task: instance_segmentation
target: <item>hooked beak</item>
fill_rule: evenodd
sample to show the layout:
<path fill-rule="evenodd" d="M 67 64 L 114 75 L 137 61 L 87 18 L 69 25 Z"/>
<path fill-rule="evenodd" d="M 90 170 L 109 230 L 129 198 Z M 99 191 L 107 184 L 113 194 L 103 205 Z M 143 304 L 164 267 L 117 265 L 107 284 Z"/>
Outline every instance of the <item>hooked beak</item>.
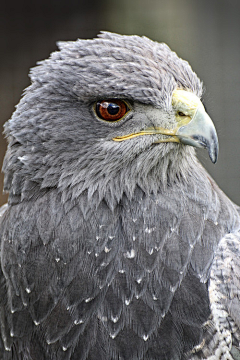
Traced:
<path fill-rule="evenodd" d="M 173 92 L 172 101 L 173 108 L 176 113 L 176 120 L 177 126 L 172 129 L 168 129 L 160 127 L 155 127 L 147 128 L 139 132 L 115 137 L 112 139 L 115 141 L 121 141 L 128 140 L 135 137 L 146 135 L 154 135 L 158 134 L 165 135 L 167 136 L 157 140 L 154 143 L 169 142 L 176 142 L 200 148 L 207 148 L 210 159 L 214 163 L 216 163 L 218 155 L 218 139 L 215 127 L 208 114 L 207 114 L 203 105 L 199 98 L 194 94 L 185 90 L 178 89 Z"/>
<path fill-rule="evenodd" d="M 203 107 L 198 107 L 191 121 L 186 125 L 182 126 L 176 131 L 176 135 L 181 143 L 199 148 L 207 148 L 208 152 L 210 158 L 213 163 L 216 163 L 218 156 L 218 139 L 215 127 L 211 119 Z"/>

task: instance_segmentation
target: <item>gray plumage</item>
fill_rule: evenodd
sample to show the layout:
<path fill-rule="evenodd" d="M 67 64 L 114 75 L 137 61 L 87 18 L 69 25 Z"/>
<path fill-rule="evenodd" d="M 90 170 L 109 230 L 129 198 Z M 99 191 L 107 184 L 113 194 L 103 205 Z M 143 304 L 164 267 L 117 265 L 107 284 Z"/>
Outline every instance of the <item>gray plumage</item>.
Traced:
<path fill-rule="evenodd" d="M 217 186 L 196 158 L 194 147 L 186 145 L 186 140 L 181 138 L 181 142 L 160 142 L 169 138 L 162 134 L 140 135 L 124 141 L 112 140 L 149 129 L 163 127 L 170 130 L 177 125 L 172 100 L 174 90 L 181 89 L 202 97 L 202 84 L 187 62 L 179 58 L 164 44 L 160 44 L 143 37 L 101 33 L 97 39 L 59 43 L 60 51 L 54 53 L 30 72 L 31 82 L 12 117 L 4 127 L 9 143 L 3 166 L 5 177 L 4 188 L 9 194 L 8 206 L 0 211 L 1 260 L 0 311 L 0 357 L 4 360 L 63 360 L 123 359 L 129 360 L 238 359 L 240 335 L 240 261 L 239 210 Z M 123 99 L 131 109 L 121 121 L 109 122 L 99 119 L 95 111 L 95 102 L 106 99 Z M 202 137 L 196 140 L 210 152 Z"/>

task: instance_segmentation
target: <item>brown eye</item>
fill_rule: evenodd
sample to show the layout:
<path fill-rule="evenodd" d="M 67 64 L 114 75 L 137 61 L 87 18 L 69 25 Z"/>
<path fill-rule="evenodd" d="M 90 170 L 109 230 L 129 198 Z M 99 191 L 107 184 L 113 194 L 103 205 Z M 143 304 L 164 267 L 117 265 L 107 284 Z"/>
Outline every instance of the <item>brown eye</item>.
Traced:
<path fill-rule="evenodd" d="M 114 99 L 112 100 L 105 100 L 97 102 L 96 106 L 96 110 L 97 116 L 101 119 L 111 122 L 113 122 L 121 119 L 129 110 L 125 102 L 121 100 Z"/>

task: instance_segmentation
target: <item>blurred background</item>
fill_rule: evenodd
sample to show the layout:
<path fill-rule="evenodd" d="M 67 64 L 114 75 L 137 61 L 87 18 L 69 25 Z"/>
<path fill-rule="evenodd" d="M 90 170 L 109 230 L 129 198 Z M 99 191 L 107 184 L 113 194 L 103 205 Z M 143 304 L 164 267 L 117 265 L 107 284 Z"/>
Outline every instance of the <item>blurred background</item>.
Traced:
<path fill-rule="evenodd" d="M 23 89 L 30 84 L 28 76 L 29 68 L 34 66 L 37 61 L 48 57 L 50 52 L 56 50 L 56 40 L 74 40 L 78 38 L 94 38 L 100 30 L 106 30 L 123 34 L 132 34 L 145 35 L 156 41 L 165 42 L 182 58 L 188 60 L 193 68 L 204 83 L 206 90 L 204 96 L 204 102 L 210 115 L 216 126 L 219 137 L 220 147 L 219 159 L 216 165 L 211 164 L 206 151 L 199 151 L 199 157 L 218 184 L 227 194 L 231 199 L 240 205 L 240 52 L 240 0 L 234 0 L 84 0 L 43 0 L 39 1 L 23 0 L 2 2 L 0 12 L 0 117 L 1 133 L 3 123 L 10 118 L 15 105 L 19 102 Z M 6 148 L 6 141 L 2 135 L 0 141 L 0 160 L 1 164 Z M 0 205 L 6 201 L 7 195 L 2 195 L 2 175 L 0 181 Z"/>

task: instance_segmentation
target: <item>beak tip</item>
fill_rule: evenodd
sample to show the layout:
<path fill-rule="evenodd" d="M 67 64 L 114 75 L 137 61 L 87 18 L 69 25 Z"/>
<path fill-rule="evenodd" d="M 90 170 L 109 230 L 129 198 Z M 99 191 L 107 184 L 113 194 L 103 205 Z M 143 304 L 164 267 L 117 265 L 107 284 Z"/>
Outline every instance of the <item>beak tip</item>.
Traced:
<path fill-rule="evenodd" d="M 215 164 L 217 162 L 218 158 L 218 145 L 214 146 L 211 150 L 211 148 L 208 149 L 209 156 L 213 164 Z"/>
<path fill-rule="evenodd" d="M 216 164 L 218 157 L 216 154 L 212 155 L 213 154 L 209 154 L 209 156 L 213 164 Z"/>
<path fill-rule="evenodd" d="M 219 149 L 218 140 L 217 134 L 215 128 L 214 128 L 211 133 L 211 135 L 209 141 L 207 141 L 207 148 L 209 156 L 213 164 L 215 164 L 217 162 Z"/>

